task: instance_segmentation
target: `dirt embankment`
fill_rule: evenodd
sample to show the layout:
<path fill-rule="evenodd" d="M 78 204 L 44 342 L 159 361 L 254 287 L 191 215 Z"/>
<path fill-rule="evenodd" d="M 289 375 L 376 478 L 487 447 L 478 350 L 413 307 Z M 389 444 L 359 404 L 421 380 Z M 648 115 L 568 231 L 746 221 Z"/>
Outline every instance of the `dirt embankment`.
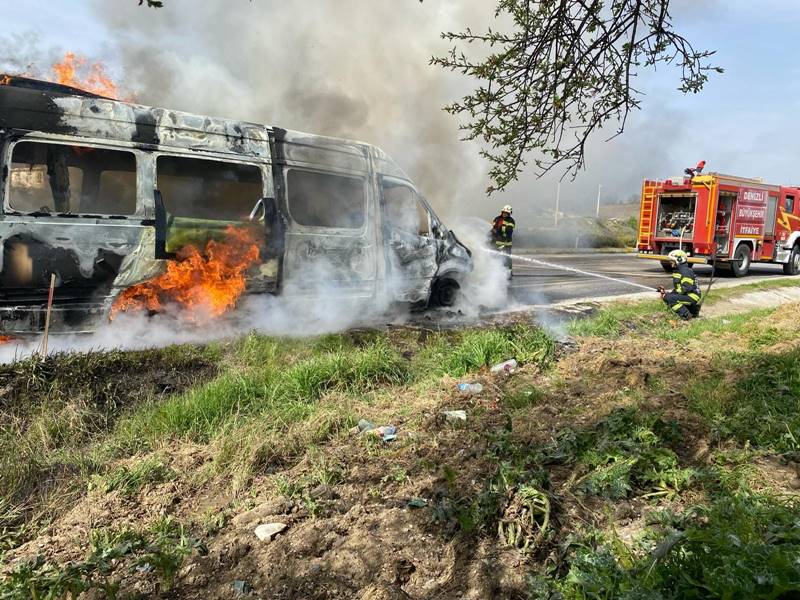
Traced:
<path fill-rule="evenodd" d="M 564 573 L 569 542 L 585 530 L 613 531 L 626 543 L 646 531 L 656 511 L 679 513 L 707 497 L 704 486 L 646 488 L 642 481 L 630 479 L 629 489 L 604 495 L 588 459 L 564 459 L 566 435 L 601 435 L 611 414 L 659 415 L 647 431 L 669 426 L 675 435 L 662 433 L 662 456 L 674 456 L 679 468 L 699 472 L 712 467 L 720 449 L 741 445 L 719 437 L 687 396 L 686 380 L 719 377 L 719 356 L 737 349 L 739 332 L 702 331 L 689 340 L 666 341 L 634 328 L 632 334 L 609 339 L 588 336 L 560 349 L 557 360 L 546 369 L 530 363 L 510 375 L 494 375 L 484 369 L 460 379 L 445 376 L 432 387 L 394 389 L 390 396 L 375 395 L 347 402 L 352 417 L 397 426 L 397 437 L 389 442 L 344 426 L 288 461 L 264 458 L 260 472 L 236 488 L 231 473 L 215 472 L 215 444 L 168 439 L 154 451 L 175 476 L 166 481 L 147 483 L 135 491 L 91 489 L 40 533 L 5 556 L 6 567 L 40 553 L 61 564 L 84 557 L 94 530 L 140 526 L 167 516 L 187 525 L 187 532 L 203 542 L 184 561 L 169 592 L 142 567 L 124 573 L 123 589 L 147 595 L 188 598 L 524 598 L 530 595 L 529 573 Z M 762 454 L 751 461 L 753 490 L 767 488 L 797 495 L 799 464 Z M 766 352 L 784 352 L 798 347 L 794 319 L 789 311 L 774 315 L 769 326 L 779 334 L 763 343 Z M 483 384 L 482 392 L 464 395 L 454 390 L 457 380 Z M 284 526 L 268 540 L 256 536 L 256 527 L 266 524 Z M 400 345 L 406 361 L 425 348 L 414 345 Z M 505 534 L 510 526 L 519 527 L 520 536 L 510 545 Z M 135 466 L 143 456 L 121 458 L 116 466 Z M 340 403 L 335 393 L 321 397 L 319 403 Z M 523 489 L 538 490 L 535 502 L 520 494 Z M 463 409 L 467 420 L 445 413 Z"/>

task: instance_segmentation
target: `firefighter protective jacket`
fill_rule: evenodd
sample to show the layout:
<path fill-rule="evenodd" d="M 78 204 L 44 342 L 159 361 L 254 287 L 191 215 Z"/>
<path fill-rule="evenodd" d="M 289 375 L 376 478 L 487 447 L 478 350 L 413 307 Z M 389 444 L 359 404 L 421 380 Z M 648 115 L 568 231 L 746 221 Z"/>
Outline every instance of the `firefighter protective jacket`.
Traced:
<path fill-rule="evenodd" d="M 687 262 L 678 265 L 672 275 L 673 279 L 673 292 L 678 294 L 687 295 L 697 302 L 700 298 L 701 291 L 696 281 L 696 277 L 692 269 Z"/>
<path fill-rule="evenodd" d="M 515 223 L 514 219 L 510 215 L 506 217 L 501 215 L 493 219 L 492 236 L 497 248 L 510 248 L 512 245 L 512 240 Z"/>

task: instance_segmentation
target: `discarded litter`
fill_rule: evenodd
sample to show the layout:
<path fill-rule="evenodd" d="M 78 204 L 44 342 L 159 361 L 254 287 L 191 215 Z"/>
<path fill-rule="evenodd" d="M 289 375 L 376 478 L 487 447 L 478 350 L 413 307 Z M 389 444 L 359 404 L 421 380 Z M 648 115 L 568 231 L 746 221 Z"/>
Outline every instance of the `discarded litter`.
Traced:
<path fill-rule="evenodd" d="M 475 393 L 479 393 L 483 390 L 483 386 L 479 383 L 459 383 L 457 387 L 459 392 L 467 394 Z"/>
<path fill-rule="evenodd" d="M 254 532 L 260 541 L 269 541 L 276 535 L 286 529 L 287 525 L 283 523 L 269 523 L 267 524 L 262 524 L 256 527 Z"/>
<path fill-rule="evenodd" d="M 373 423 L 365 419 L 361 419 L 358 423 L 357 427 L 353 427 L 350 431 L 351 433 L 361 435 L 367 433 L 371 435 L 375 435 L 384 441 L 388 442 L 396 438 L 396 427 L 392 425 L 377 426 Z"/>
<path fill-rule="evenodd" d="M 376 428 L 370 431 L 374 431 L 376 435 L 386 442 L 390 441 L 396 438 L 396 427 L 391 425 L 387 425 Z"/>
<path fill-rule="evenodd" d="M 406 505 L 409 508 L 422 508 L 426 507 L 428 503 L 425 499 L 416 497 L 418 498 L 413 498 L 408 501 Z"/>
<path fill-rule="evenodd" d="M 235 580 L 232 585 L 233 589 L 240 594 L 248 594 L 252 591 L 252 587 L 244 580 Z"/>
<path fill-rule="evenodd" d="M 454 410 L 450 411 L 443 411 L 442 413 L 445 417 L 448 422 L 458 422 L 460 421 L 465 422 L 467 418 L 465 410 Z"/>
<path fill-rule="evenodd" d="M 503 373 L 510 374 L 514 372 L 518 367 L 518 363 L 515 359 L 511 359 L 493 366 L 490 370 L 491 373 Z"/>

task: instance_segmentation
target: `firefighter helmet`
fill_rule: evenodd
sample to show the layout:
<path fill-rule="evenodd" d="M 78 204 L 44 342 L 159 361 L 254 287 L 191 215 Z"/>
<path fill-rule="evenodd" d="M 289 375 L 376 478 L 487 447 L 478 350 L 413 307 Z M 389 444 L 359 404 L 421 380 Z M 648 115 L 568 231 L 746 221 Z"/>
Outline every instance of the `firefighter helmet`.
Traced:
<path fill-rule="evenodd" d="M 509 205 L 505 205 L 501 210 L 501 212 L 506 212 L 510 214 L 512 214 L 513 210 L 511 206 Z"/>
<path fill-rule="evenodd" d="M 668 255 L 671 261 L 675 262 L 677 264 L 681 264 L 687 262 L 688 255 L 684 250 L 676 249 L 671 251 Z"/>

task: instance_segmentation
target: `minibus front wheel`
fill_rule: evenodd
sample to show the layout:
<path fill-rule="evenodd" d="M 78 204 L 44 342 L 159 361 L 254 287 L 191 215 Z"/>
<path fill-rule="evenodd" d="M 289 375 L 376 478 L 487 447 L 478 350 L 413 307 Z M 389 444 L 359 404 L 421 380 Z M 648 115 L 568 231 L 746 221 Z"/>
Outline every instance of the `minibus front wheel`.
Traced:
<path fill-rule="evenodd" d="M 429 302 L 429 306 L 434 307 L 451 307 L 456 304 L 460 294 L 460 287 L 457 281 L 448 278 L 444 278 L 435 281 L 432 287 Z"/>

